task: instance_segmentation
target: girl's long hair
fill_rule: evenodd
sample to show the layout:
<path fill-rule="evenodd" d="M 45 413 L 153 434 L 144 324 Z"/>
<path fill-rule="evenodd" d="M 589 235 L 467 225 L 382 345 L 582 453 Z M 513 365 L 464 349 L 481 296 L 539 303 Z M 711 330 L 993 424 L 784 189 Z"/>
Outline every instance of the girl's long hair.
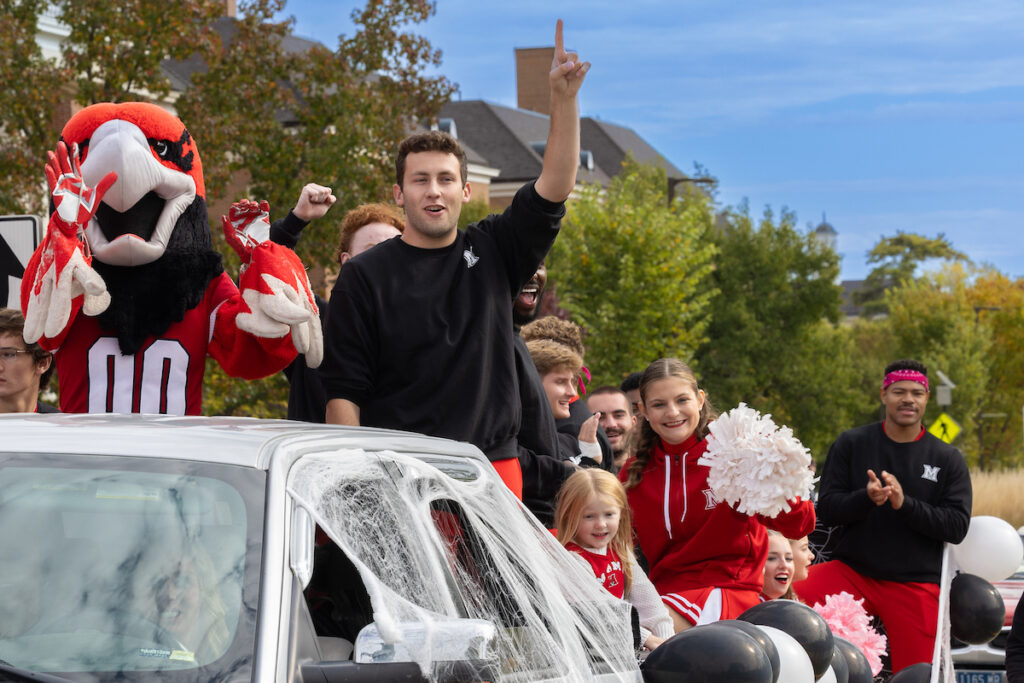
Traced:
<path fill-rule="evenodd" d="M 662 358 L 650 364 L 642 374 L 639 386 L 641 402 L 646 403 L 647 390 L 653 382 L 673 377 L 680 379 L 689 385 L 695 395 L 699 395 L 700 389 L 693 371 L 683 362 L 675 358 Z M 627 470 L 627 479 L 624 486 L 627 491 L 640 483 L 645 468 L 650 461 L 653 449 L 659 442 L 659 437 L 646 419 L 640 419 L 639 434 L 635 458 Z M 707 436 L 709 423 L 719 415 L 706 395 L 699 417 L 695 432 L 699 440 Z"/>
<path fill-rule="evenodd" d="M 632 575 L 633 553 L 631 512 L 626 497 L 625 491 L 615 475 L 599 468 L 585 468 L 577 471 L 566 480 L 558 494 L 555 516 L 558 542 L 564 545 L 574 540 L 579 528 L 583 509 L 594 499 L 601 496 L 609 498 L 619 507 L 620 515 L 618 530 L 609 545 L 620 558 L 625 579 L 624 595 L 628 595 L 632 584 Z"/>

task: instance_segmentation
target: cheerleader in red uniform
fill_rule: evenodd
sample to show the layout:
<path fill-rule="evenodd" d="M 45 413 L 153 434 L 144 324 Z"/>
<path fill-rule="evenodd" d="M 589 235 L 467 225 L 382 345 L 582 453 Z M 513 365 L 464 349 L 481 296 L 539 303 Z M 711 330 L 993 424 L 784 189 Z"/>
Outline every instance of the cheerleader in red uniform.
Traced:
<path fill-rule="evenodd" d="M 717 498 L 708 483 L 708 467 L 697 463 L 707 446 L 708 423 L 717 416 L 690 368 L 677 359 L 659 359 L 643 372 L 640 385 L 642 422 L 637 454 L 618 473 L 627 491 L 637 542 L 649 564 L 649 576 L 670 611 L 677 632 L 698 624 L 734 618 L 760 601 L 768 544 L 766 527 L 774 528 L 790 539 L 807 535 L 814 526 L 814 511 L 810 501 L 791 501 L 791 509 L 772 518 L 742 514 Z"/>

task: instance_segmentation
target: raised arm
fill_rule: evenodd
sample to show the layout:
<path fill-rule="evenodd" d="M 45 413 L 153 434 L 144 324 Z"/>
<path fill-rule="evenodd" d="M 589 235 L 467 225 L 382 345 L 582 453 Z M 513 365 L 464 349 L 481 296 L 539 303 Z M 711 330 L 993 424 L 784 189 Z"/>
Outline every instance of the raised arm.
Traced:
<path fill-rule="evenodd" d="M 541 197 L 552 202 L 561 202 L 568 198 L 575 185 L 580 152 L 580 126 L 577 94 L 591 63 L 579 61 L 578 54 L 565 52 L 563 40 L 563 24 L 560 18 L 556 24 L 554 59 L 549 77 L 551 96 L 550 128 L 544 155 L 542 171 L 534 186 Z"/>

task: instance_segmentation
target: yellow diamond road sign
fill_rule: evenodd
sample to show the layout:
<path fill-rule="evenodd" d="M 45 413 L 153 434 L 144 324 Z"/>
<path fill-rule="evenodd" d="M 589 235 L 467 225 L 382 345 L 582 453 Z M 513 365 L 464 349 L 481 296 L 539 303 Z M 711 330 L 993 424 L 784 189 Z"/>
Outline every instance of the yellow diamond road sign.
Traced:
<path fill-rule="evenodd" d="M 960 425 L 951 417 L 947 413 L 942 413 L 930 427 L 928 431 L 935 436 L 947 443 L 951 443 L 961 431 Z"/>

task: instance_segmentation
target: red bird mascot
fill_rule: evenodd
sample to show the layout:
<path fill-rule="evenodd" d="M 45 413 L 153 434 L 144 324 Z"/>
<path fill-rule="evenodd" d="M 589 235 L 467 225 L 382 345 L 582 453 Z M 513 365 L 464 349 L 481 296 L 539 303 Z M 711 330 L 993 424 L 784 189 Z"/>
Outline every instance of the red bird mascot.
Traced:
<path fill-rule="evenodd" d="M 238 288 L 225 273 L 209 232 L 202 167 L 195 142 L 180 120 L 157 105 L 144 103 L 94 104 L 73 115 L 45 169 L 52 196 L 52 211 L 45 239 L 31 258 L 22 281 L 21 302 L 26 320 L 24 338 L 55 352 L 63 412 L 199 414 L 206 354 L 210 354 L 231 376 L 252 379 L 279 372 L 301 351 L 315 368 L 322 358 L 322 337 L 317 310 L 303 264 L 290 249 L 270 242 L 266 206 L 236 205 L 224 220 L 225 235 L 244 261 Z"/>

